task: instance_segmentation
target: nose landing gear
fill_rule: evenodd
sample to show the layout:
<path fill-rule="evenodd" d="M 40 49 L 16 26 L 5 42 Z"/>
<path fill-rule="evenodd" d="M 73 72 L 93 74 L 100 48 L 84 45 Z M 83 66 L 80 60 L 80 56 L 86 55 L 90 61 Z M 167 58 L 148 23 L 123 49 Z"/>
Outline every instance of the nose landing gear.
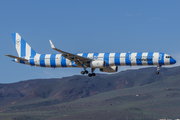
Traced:
<path fill-rule="evenodd" d="M 156 74 L 159 74 L 160 67 L 162 66 L 158 65 L 157 68 Z"/>

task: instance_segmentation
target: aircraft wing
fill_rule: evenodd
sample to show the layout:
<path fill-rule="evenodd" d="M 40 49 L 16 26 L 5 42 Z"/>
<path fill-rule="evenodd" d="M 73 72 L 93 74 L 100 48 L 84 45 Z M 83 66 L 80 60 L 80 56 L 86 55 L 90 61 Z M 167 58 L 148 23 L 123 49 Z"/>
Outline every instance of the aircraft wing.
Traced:
<path fill-rule="evenodd" d="M 28 61 L 27 59 L 22 58 L 11 55 L 5 55 L 12 58 L 15 58 L 19 60 Z"/>
<path fill-rule="evenodd" d="M 74 61 L 77 66 L 81 66 L 86 63 L 94 60 L 89 58 L 88 58 L 77 55 L 67 52 L 61 50 L 56 48 L 52 42 L 53 41 L 49 40 L 50 42 L 51 48 L 63 54 L 62 55 L 62 56 L 72 61 Z"/>

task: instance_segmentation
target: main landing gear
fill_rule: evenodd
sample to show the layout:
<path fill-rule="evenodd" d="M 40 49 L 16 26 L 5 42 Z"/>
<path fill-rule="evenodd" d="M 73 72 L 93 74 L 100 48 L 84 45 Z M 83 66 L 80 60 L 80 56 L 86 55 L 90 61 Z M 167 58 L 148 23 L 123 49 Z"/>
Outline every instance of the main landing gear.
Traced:
<path fill-rule="evenodd" d="M 157 68 L 156 74 L 159 74 L 159 71 L 161 66 L 158 65 Z"/>
<path fill-rule="evenodd" d="M 93 68 L 91 70 L 92 73 L 90 73 L 85 69 L 84 71 L 81 71 L 81 73 L 83 76 L 84 74 L 88 74 L 89 77 L 96 76 L 96 74 L 95 73 L 93 73 L 95 69 L 95 68 Z M 89 73 L 89 74 L 88 73 Z"/>
<path fill-rule="evenodd" d="M 88 76 L 91 77 L 97 75 L 94 73 L 89 73 Z"/>
<path fill-rule="evenodd" d="M 88 71 L 86 69 L 85 71 L 81 71 L 81 74 L 85 75 L 83 74 L 88 74 Z"/>

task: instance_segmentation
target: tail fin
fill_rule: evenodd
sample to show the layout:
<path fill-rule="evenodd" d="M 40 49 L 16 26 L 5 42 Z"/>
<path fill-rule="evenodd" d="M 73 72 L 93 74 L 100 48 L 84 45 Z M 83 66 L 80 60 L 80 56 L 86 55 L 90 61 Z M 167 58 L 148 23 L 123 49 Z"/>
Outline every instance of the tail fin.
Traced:
<path fill-rule="evenodd" d="M 35 56 L 36 54 L 36 52 L 30 47 L 26 41 L 25 42 L 23 38 L 21 38 L 21 36 L 17 33 L 13 33 L 11 34 L 14 41 L 15 47 L 17 51 L 19 57 L 28 56 Z"/>

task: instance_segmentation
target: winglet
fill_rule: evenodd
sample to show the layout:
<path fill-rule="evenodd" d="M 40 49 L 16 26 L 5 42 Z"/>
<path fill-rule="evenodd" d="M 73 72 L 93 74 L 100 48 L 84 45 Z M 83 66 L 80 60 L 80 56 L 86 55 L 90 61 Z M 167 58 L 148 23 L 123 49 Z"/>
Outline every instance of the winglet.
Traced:
<path fill-rule="evenodd" d="M 55 49 L 55 47 L 51 40 L 49 40 L 50 44 L 52 49 Z"/>

